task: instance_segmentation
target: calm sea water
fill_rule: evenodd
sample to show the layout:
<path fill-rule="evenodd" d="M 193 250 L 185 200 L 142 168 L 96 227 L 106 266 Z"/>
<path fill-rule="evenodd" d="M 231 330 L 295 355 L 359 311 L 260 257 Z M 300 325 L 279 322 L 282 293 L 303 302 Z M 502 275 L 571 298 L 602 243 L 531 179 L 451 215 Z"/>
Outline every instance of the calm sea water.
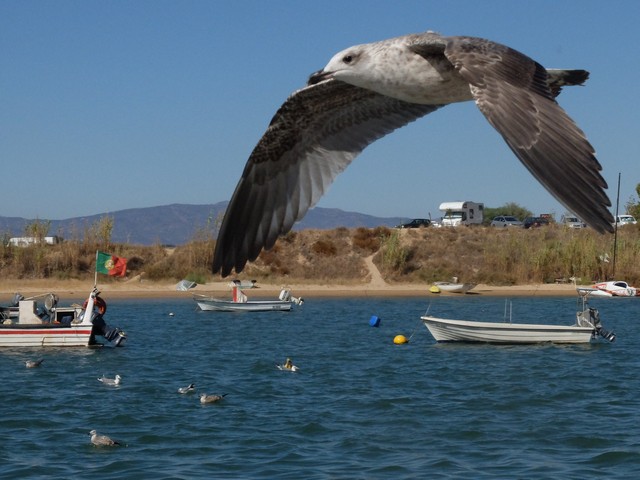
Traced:
<path fill-rule="evenodd" d="M 299 479 L 501 478 L 626 479 L 640 477 L 640 299 L 605 299 L 592 302 L 600 311 L 604 326 L 618 334 L 616 343 L 584 346 L 504 346 L 436 344 L 418 317 L 426 311 L 451 318 L 502 320 L 506 299 L 471 296 L 415 299 L 309 299 L 292 313 L 199 313 L 191 299 L 110 301 L 107 322 L 125 328 L 130 338 L 125 348 L 1 350 L 0 393 L 2 400 L 0 478 L 119 478 L 222 478 Z M 572 323 L 576 302 L 570 298 L 514 298 L 513 321 Z M 201 405 L 197 395 L 179 396 L 177 388 L 195 381 L 198 392 L 229 394 L 221 404 Z M 88 433 L 93 428 L 125 444 L 117 449 L 92 447 Z M 101 375 L 124 377 L 120 388 L 108 388 L 96 380 Z M 301 372 L 281 372 L 274 367 L 290 356 Z M 25 369 L 24 360 L 41 356 L 46 359 L 39 369 Z M 407 345 L 393 345 L 397 333 L 412 337 Z M 372 314 L 382 318 L 379 329 L 368 326 Z"/>

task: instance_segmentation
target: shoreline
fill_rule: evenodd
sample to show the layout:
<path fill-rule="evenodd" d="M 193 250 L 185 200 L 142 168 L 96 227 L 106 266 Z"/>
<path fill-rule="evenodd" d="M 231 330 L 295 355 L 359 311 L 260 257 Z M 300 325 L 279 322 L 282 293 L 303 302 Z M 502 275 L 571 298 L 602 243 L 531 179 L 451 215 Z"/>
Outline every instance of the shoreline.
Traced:
<path fill-rule="evenodd" d="M 467 294 L 460 294 L 443 292 L 436 294 L 429 292 L 430 284 L 382 284 L 377 282 L 369 284 L 334 285 L 315 285 L 311 284 L 287 285 L 294 296 L 306 298 L 353 297 L 361 298 L 372 297 L 422 297 L 449 296 L 453 297 L 492 296 L 538 296 L 543 297 L 576 296 L 576 287 L 572 284 L 541 284 L 506 286 L 498 286 L 479 284 Z M 187 291 L 177 291 L 175 283 L 152 282 L 134 278 L 128 281 L 97 284 L 102 296 L 106 298 L 121 299 L 190 298 L 193 293 L 209 294 L 225 298 L 230 297 L 229 281 L 215 282 L 199 285 Z M 90 282 L 83 282 L 75 280 L 58 280 L 54 281 L 40 280 L 1 280 L 0 285 L 0 303 L 7 304 L 17 291 L 26 297 L 49 293 L 55 293 L 61 300 L 85 298 L 93 286 Z M 276 299 L 283 285 L 257 283 L 257 288 L 248 289 L 244 292 L 251 298 L 271 297 Z"/>

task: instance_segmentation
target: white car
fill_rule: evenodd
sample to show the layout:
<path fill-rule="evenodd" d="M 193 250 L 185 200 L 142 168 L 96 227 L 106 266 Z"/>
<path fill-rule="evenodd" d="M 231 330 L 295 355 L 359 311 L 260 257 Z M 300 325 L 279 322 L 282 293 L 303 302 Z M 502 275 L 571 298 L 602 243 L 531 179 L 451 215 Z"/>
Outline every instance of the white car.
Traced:
<path fill-rule="evenodd" d="M 512 216 L 506 216 L 497 216 L 491 221 L 490 226 L 495 227 L 522 227 L 523 223 L 516 218 Z"/>
<path fill-rule="evenodd" d="M 613 225 L 619 227 L 626 225 L 633 225 L 638 224 L 636 220 L 633 216 L 624 214 L 626 215 L 618 215 L 616 218 L 616 223 Z"/>
<path fill-rule="evenodd" d="M 583 222 L 578 218 L 574 216 L 569 215 L 565 215 L 562 219 L 562 224 L 567 227 L 572 228 L 586 228 L 586 224 Z"/>

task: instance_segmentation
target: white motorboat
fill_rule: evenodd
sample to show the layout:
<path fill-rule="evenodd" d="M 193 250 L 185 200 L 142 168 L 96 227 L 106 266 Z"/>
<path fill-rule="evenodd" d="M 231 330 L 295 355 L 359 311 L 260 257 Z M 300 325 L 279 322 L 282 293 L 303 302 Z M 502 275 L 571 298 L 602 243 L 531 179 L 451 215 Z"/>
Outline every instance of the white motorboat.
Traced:
<path fill-rule="evenodd" d="M 475 288 L 476 284 L 470 283 L 464 283 L 442 282 L 434 282 L 434 286 L 439 290 L 444 292 L 457 293 L 466 293 L 474 288 Z"/>
<path fill-rule="evenodd" d="M 193 298 L 196 302 L 201 310 L 206 311 L 221 311 L 225 312 L 238 311 L 250 311 L 254 312 L 267 311 L 290 311 L 294 305 L 300 305 L 304 302 L 302 298 L 292 296 L 290 290 L 285 288 L 281 290 L 278 299 L 274 300 L 249 300 L 237 282 L 231 282 L 232 299 L 222 299 L 200 294 L 194 294 Z"/>
<path fill-rule="evenodd" d="M 14 298 L 14 304 L 0 308 L 0 347 L 42 347 L 91 346 L 100 344 L 96 337 L 102 337 L 106 343 L 121 347 L 127 335 L 117 327 L 109 327 L 105 322 L 103 316 L 106 311 L 106 302 L 99 296 L 99 292 L 94 288 L 82 306 L 76 305 L 65 307 L 57 306 L 58 298 L 53 293 L 27 299 L 18 294 Z M 45 299 L 40 306 L 37 299 L 41 297 Z"/>
<path fill-rule="evenodd" d="M 437 342 L 465 342 L 507 344 L 557 343 L 588 343 L 600 337 L 611 342 L 615 340 L 615 334 L 604 330 L 601 325 L 598 310 L 587 306 L 585 301 L 588 294 L 583 296 L 583 309 L 576 313 L 576 322 L 572 325 L 520 324 L 508 322 L 490 322 L 446 319 L 429 316 L 422 316 L 421 320 Z"/>
<path fill-rule="evenodd" d="M 610 281 L 604 282 L 597 283 L 589 287 L 585 286 L 577 286 L 576 288 L 579 293 L 588 293 L 593 296 L 604 297 L 629 297 L 640 296 L 640 290 L 631 286 L 626 281 Z"/>

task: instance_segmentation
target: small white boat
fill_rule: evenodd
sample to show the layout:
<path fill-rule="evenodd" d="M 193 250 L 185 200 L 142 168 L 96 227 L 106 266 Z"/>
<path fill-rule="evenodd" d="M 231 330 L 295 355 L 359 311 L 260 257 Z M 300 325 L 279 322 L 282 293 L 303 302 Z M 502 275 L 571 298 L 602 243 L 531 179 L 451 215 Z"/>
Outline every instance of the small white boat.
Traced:
<path fill-rule="evenodd" d="M 615 334 L 604 330 L 601 325 L 598 310 L 586 305 L 586 294 L 583 298 L 583 310 L 576 312 L 576 322 L 570 326 L 538 324 L 519 324 L 508 322 L 490 322 L 446 319 L 429 316 L 422 316 L 421 320 L 437 342 L 465 342 L 507 344 L 557 343 L 588 343 L 600 337 L 611 342 L 615 340 Z"/>
<path fill-rule="evenodd" d="M 0 308 L 0 347 L 43 347 L 90 346 L 99 344 L 97 337 L 102 337 L 106 343 L 121 347 L 127 335 L 117 327 L 109 327 L 105 322 L 103 316 L 106 311 L 106 302 L 99 296 L 99 292 L 94 288 L 83 306 L 77 305 L 66 307 L 57 306 L 57 296 L 50 294 L 44 295 L 45 300 L 40 307 L 34 297 L 25 300 L 18 293 L 14 298 L 16 305 Z"/>
<path fill-rule="evenodd" d="M 576 288 L 579 293 L 588 293 L 593 296 L 604 297 L 629 297 L 640 296 L 640 290 L 631 286 L 626 281 L 610 281 L 604 282 L 597 283 L 589 287 L 585 286 L 578 286 Z"/>
<path fill-rule="evenodd" d="M 463 283 L 441 282 L 434 282 L 434 286 L 441 291 L 445 292 L 456 293 L 466 293 L 474 288 L 475 288 L 476 284 L 470 283 Z"/>
<path fill-rule="evenodd" d="M 201 310 L 206 311 L 221 311 L 225 312 L 238 311 L 250 311 L 254 312 L 267 311 L 290 311 L 293 305 L 300 305 L 304 302 L 302 298 L 292 296 L 289 289 L 282 289 L 277 300 L 264 300 L 250 301 L 236 282 L 231 282 L 232 296 L 232 300 L 222 299 L 200 294 L 194 294 L 193 298 L 196 302 Z"/>

